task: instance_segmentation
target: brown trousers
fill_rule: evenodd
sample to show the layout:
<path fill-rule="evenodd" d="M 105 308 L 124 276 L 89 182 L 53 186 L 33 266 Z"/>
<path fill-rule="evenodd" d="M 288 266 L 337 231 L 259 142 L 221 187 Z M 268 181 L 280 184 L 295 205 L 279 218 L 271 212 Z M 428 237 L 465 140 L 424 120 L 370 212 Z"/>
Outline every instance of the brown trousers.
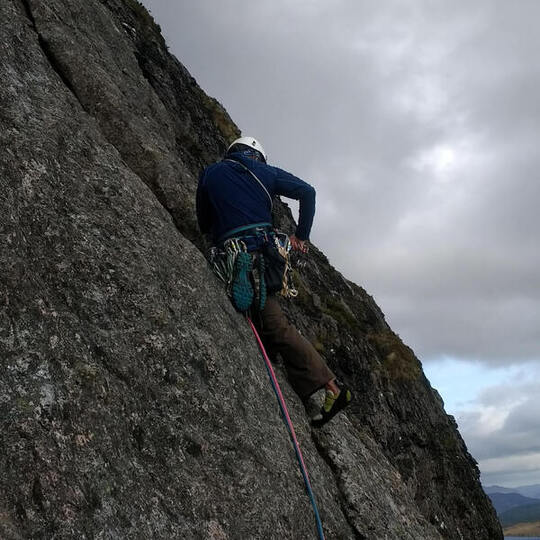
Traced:
<path fill-rule="evenodd" d="M 289 323 L 278 302 L 277 298 L 273 296 L 268 296 L 265 307 L 260 315 L 260 330 L 263 341 L 271 357 L 279 353 L 283 359 L 290 383 L 297 394 L 304 400 L 327 383 L 335 378 L 335 376 L 318 353 L 307 339 L 301 335 L 295 327 Z"/>

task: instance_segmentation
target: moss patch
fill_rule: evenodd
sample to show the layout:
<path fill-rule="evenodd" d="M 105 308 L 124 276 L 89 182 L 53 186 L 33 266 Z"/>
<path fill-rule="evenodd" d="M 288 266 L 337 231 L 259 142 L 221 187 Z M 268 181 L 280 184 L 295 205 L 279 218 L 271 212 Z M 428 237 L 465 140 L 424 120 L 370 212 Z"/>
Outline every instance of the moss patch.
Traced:
<path fill-rule="evenodd" d="M 382 360 L 382 369 L 384 373 L 388 378 L 396 380 L 415 380 L 421 375 L 422 371 L 420 363 L 415 356 L 412 350 L 404 344 L 398 335 L 389 330 L 381 333 L 373 333 L 368 335 L 368 340 L 377 351 Z"/>
<path fill-rule="evenodd" d="M 360 326 L 357 320 L 347 307 L 339 299 L 329 295 L 324 298 L 324 304 L 322 308 L 322 311 L 337 321 L 340 325 L 348 327 L 352 332 L 360 330 Z"/>
<path fill-rule="evenodd" d="M 147 27 L 152 28 L 157 31 L 160 36 L 161 33 L 161 27 L 157 24 L 152 16 L 146 8 L 139 1 L 135 0 L 126 0 L 126 3 L 129 7 L 134 13 Z"/>
<path fill-rule="evenodd" d="M 241 132 L 231 119 L 229 115 L 222 105 L 214 98 L 210 97 L 203 92 L 201 94 L 202 101 L 205 107 L 209 112 L 216 126 L 226 141 L 231 142 L 240 136 Z"/>
<path fill-rule="evenodd" d="M 446 452 L 451 453 L 459 451 L 458 444 L 453 432 L 445 431 L 443 435 L 439 440 L 441 446 Z"/>
<path fill-rule="evenodd" d="M 292 278 L 293 284 L 298 293 L 294 300 L 296 303 L 309 313 L 313 313 L 315 309 L 313 302 L 312 294 L 310 290 L 301 276 L 297 269 L 292 269 Z"/>

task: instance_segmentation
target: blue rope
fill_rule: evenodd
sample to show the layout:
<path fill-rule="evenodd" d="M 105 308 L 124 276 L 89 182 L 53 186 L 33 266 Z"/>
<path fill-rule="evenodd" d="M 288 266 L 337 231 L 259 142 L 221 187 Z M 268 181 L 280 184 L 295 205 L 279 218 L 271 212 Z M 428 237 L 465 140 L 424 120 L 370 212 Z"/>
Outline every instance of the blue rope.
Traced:
<path fill-rule="evenodd" d="M 287 427 L 295 452 L 308 494 L 315 516 L 318 535 L 320 540 L 325 540 L 322 524 L 313 492 L 301 451 L 297 440 L 293 425 L 288 412 L 280 387 L 269 359 L 260 337 L 251 319 L 248 316 L 247 319 L 256 338 L 264 358 L 269 377 L 280 408 L 282 417 Z"/>
<path fill-rule="evenodd" d="M 324 534 L 320 517 L 311 484 L 304 466 L 300 457 L 300 449 L 296 441 L 293 440 L 290 427 L 288 423 L 279 398 L 278 401 L 281 411 L 282 417 L 288 429 L 292 441 L 296 456 L 300 466 L 301 471 L 309 498 L 314 511 L 318 534 L 320 539 L 324 540 Z M 278 395 L 274 382 L 269 372 L 270 379 L 276 396 Z"/>

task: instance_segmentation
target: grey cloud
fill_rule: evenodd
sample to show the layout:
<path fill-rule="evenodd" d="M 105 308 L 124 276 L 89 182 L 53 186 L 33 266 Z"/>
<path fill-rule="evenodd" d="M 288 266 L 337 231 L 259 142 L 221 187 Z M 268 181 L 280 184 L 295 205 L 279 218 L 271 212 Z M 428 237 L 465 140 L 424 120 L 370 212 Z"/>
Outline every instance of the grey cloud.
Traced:
<path fill-rule="evenodd" d="M 490 387 L 483 392 L 475 406 L 476 410 L 465 410 L 458 413 L 457 418 L 460 430 L 472 455 L 479 461 L 484 484 L 499 484 L 513 486 L 536 483 L 540 482 L 540 425 L 538 417 L 537 397 L 540 391 L 540 382 L 519 382 L 524 378 L 528 380 L 535 379 L 530 372 L 512 377 L 507 384 Z M 495 421 L 502 412 L 505 416 L 495 429 L 486 429 L 486 425 L 495 417 Z"/>
<path fill-rule="evenodd" d="M 524 456 L 534 453 L 540 453 L 540 429 L 536 418 L 530 418 L 533 414 L 530 409 L 531 402 L 525 404 L 511 414 L 502 429 L 488 436 L 482 436 L 471 432 L 462 428 L 462 434 L 466 438 L 468 447 L 471 453 L 480 461 L 490 458 L 505 458 L 518 455 Z M 479 418 L 474 416 L 466 421 L 475 426 L 480 422 Z M 535 466 L 540 467 L 540 459 Z"/>
<path fill-rule="evenodd" d="M 207 91 L 218 98 L 245 132 L 259 136 L 274 162 L 317 185 L 318 213 L 312 237 L 345 275 L 366 287 L 375 296 L 395 329 L 426 360 L 445 353 L 495 363 L 538 359 L 540 345 L 539 250 L 536 246 L 540 215 L 536 208 L 540 195 L 538 139 L 540 68 L 535 60 L 540 41 L 535 25 L 540 15 L 540 4 L 531 0 L 515 5 L 504 1 L 458 2 L 366 2 L 266 1 L 254 3 L 203 1 L 192 3 L 145 0 L 164 30 L 172 49 Z M 444 174 L 438 169 L 436 147 L 456 153 Z"/>
<path fill-rule="evenodd" d="M 513 487 L 536 484 L 540 483 L 540 474 L 538 470 L 539 455 L 523 457 L 521 460 L 516 460 L 515 464 L 509 468 L 507 464 L 496 465 L 493 471 L 482 471 L 481 478 L 482 482 L 485 486 L 490 485 L 502 485 L 506 487 Z M 501 465 L 508 468 L 506 470 L 501 468 Z"/>
<path fill-rule="evenodd" d="M 540 393 L 540 382 L 531 382 L 533 373 L 524 373 L 513 376 L 506 384 L 493 386 L 483 391 L 475 403 L 476 410 L 464 410 L 458 413 L 458 421 L 462 435 L 466 438 L 469 449 L 477 459 L 505 458 L 511 456 L 540 453 L 540 424 L 538 417 L 537 397 Z M 498 425 L 491 429 L 486 429 L 486 417 L 494 419 Z M 540 469 L 540 458 L 536 464 Z M 520 382 L 524 377 L 528 382 Z"/>

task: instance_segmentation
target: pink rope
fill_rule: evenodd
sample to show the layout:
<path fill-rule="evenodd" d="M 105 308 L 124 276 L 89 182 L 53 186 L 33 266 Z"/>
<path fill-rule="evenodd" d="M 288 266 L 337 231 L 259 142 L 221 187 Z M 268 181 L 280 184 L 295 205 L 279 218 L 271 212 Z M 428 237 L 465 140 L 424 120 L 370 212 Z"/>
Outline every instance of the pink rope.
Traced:
<path fill-rule="evenodd" d="M 283 396 L 270 360 L 263 345 L 262 341 L 253 323 L 249 317 L 248 321 L 256 337 L 260 349 L 262 353 L 271 378 L 275 386 L 277 395 L 283 411 L 287 425 L 290 431 L 293 442 L 299 449 L 299 445 L 293 425 L 286 407 L 284 398 Z M 299 458 L 302 466 L 306 471 L 306 475 L 309 483 L 309 478 L 301 452 L 299 452 Z"/>
<path fill-rule="evenodd" d="M 315 513 L 319 538 L 324 540 L 324 535 L 320 518 L 306 467 L 293 425 L 291 420 L 278 382 L 270 360 L 260 337 L 253 323 L 249 317 L 246 317 L 249 324 L 256 338 L 259 347 L 265 360 L 266 366 L 282 412 L 292 440 L 297 458 L 299 462 L 308 493 Z"/>

